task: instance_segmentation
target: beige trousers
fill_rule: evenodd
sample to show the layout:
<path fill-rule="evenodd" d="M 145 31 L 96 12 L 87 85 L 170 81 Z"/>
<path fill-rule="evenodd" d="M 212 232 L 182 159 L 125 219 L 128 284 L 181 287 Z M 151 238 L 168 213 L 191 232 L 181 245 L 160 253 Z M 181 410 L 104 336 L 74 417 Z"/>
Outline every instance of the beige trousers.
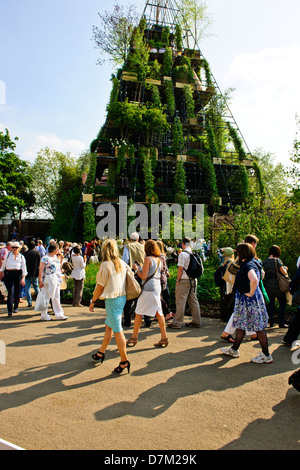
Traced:
<path fill-rule="evenodd" d="M 200 306 L 197 297 L 196 292 L 197 284 L 197 280 L 181 279 L 176 286 L 175 296 L 176 302 L 176 313 L 173 319 L 172 323 L 182 327 L 185 313 L 186 303 L 187 302 L 191 309 L 192 317 L 192 322 L 197 325 L 200 325 L 201 316 L 200 311 Z"/>

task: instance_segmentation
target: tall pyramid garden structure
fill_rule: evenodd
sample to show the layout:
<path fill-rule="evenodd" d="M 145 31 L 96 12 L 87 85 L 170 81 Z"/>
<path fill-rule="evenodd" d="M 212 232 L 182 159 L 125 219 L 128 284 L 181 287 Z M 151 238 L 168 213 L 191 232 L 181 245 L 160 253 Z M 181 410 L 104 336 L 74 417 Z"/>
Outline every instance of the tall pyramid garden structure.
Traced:
<path fill-rule="evenodd" d="M 259 171 L 253 162 L 245 141 L 210 70 L 209 65 L 195 42 L 190 30 L 183 26 L 182 14 L 174 0 L 154 0 L 147 2 L 139 25 L 132 35 L 130 52 L 127 60 L 112 78 L 112 89 L 107 109 L 106 120 L 97 137 L 91 144 L 91 150 L 96 156 L 89 175 L 89 184 L 83 196 L 83 201 L 117 203 L 119 196 L 126 196 L 135 203 L 157 202 L 171 204 L 175 202 L 181 203 L 206 204 L 209 213 L 220 212 L 225 213 L 228 209 L 247 201 L 249 197 L 249 178 L 256 177 Z"/>

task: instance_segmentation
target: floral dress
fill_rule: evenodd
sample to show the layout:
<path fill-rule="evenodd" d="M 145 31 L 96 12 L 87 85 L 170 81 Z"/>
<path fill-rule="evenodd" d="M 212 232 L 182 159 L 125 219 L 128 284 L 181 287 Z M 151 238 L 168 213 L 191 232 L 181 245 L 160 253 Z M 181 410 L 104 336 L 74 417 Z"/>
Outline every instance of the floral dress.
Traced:
<path fill-rule="evenodd" d="M 46 256 L 42 257 L 41 262 L 45 264 L 45 266 L 43 276 L 43 283 L 45 279 L 45 276 L 49 276 L 55 274 L 60 285 L 62 282 L 61 264 L 59 259 L 55 256 L 56 257 L 52 257 L 45 255 Z"/>
<path fill-rule="evenodd" d="M 268 316 L 265 303 L 261 289 L 258 285 L 252 298 L 245 295 L 250 289 L 245 288 L 248 282 L 248 272 L 253 269 L 260 281 L 260 268 L 254 260 L 246 263 L 242 263 L 243 265 L 237 275 L 235 285 L 235 303 L 233 317 L 233 327 L 239 329 L 246 331 L 261 331 L 268 326 Z"/>

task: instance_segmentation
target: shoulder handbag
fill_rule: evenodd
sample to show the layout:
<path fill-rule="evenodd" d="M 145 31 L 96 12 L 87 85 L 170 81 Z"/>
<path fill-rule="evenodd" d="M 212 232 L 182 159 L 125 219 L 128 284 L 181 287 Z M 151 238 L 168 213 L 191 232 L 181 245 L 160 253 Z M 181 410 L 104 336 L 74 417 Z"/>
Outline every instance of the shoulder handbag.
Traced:
<path fill-rule="evenodd" d="M 226 267 L 225 274 L 224 272 L 223 279 L 224 281 L 228 282 L 233 285 L 235 282 L 235 278 L 237 273 L 240 268 L 232 262 L 230 261 Z"/>
<path fill-rule="evenodd" d="M 283 293 L 289 292 L 290 282 L 291 284 L 291 279 L 287 276 L 282 275 L 279 271 L 278 268 L 278 263 L 277 259 L 275 259 L 276 273 L 278 281 L 280 291 Z"/>
<path fill-rule="evenodd" d="M 230 262 L 229 261 L 228 271 L 235 276 L 239 270 L 240 268 L 239 264 L 238 266 L 234 261 Z"/>
<path fill-rule="evenodd" d="M 137 280 L 136 280 L 132 271 L 128 265 L 126 267 L 126 284 L 125 288 L 126 292 L 126 300 L 132 300 L 138 298 L 142 290 L 140 285 Z"/>

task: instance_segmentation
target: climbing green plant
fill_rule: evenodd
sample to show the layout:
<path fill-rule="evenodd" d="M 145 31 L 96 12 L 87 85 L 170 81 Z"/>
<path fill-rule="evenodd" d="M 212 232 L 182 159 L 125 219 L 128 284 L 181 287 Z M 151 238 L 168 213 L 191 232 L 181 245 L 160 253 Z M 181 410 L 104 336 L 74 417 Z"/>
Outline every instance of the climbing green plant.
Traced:
<path fill-rule="evenodd" d="M 162 33 L 161 38 L 162 45 L 166 47 L 167 46 L 169 45 L 170 30 L 168 26 L 165 26 L 163 29 Z"/>
<path fill-rule="evenodd" d="M 179 24 L 176 24 L 175 27 L 175 44 L 178 51 L 182 51 L 183 46 L 182 35 L 182 30 Z"/>
<path fill-rule="evenodd" d="M 159 89 L 158 86 L 154 85 L 151 85 L 151 95 L 152 99 L 153 107 L 161 109 L 162 107 L 162 106 Z"/>
<path fill-rule="evenodd" d="M 167 105 L 167 109 L 170 116 L 173 117 L 175 113 L 176 107 L 175 103 L 175 99 L 173 89 L 173 85 L 172 81 L 166 81 L 165 84 L 165 92 Z"/>
<path fill-rule="evenodd" d="M 186 175 L 183 163 L 182 161 L 178 161 L 176 164 L 176 171 L 174 180 L 175 194 L 175 202 L 181 204 L 187 204 L 188 202 L 188 198 L 185 192 L 186 188 Z"/>
<path fill-rule="evenodd" d="M 202 65 L 204 69 L 206 82 L 206 85 L 209 87 L 213 85 L 212 77 L 209 64 L 207 61 L 208 60 L 204 60 Z"/>
<path fill-rule="evenodd" d="M 145 194 L 148 199 L 148 203 L 157 202 L 158 199 L 156 194 L 154 190 L 154 177 L 153 173 L 151 157 L 145 152 L 144 154 L 143 161 L 144 183 L 145 181 Z"/>
<path fill-rule="evenodd" d="M 195 115 L 195 107 L 192 89 L 190 85 L 185 85 L 184 88 L 184 95 L 186 104 L 187 116 L 189 118 L 193 118 Z"/>
<path fill-rule="evenodd" d="M 117 153 L 117 158 L 116 175 L 120 175 L 125 168 L 126 164 L 126 159 L 127 157 L 132 165 L 134 163 L 135 153 L 135 147 L 133 144 L 126 142 L 122 142 L 117 145 L 118 150 Z"/>
<path fill-rule="evenodd" d="M 162 72 L 164 76 L 171 76 L 172 72 L 172 52 L 170 47 L 167 47 L 165 53 L 164 52 L 164 57 L 162 69 Z"/>
<path fill-rule="evenodd" d="M 255 173 L 258 184 L 259 190 L 262 200 L 264 200 L 266 196 L 266 190 L 265 185 L 262 178 L 261 171 L 257 163 L 258 162 L 253 161 L 252 163 Z"/>
<path fill-rule="evenodd" d="M 129 55 L 128 62 L 128 70 L 132 72 L 137 73 L 138 81 L 144 83 L 146 78 L 149 73 L 149 54 L 150 54 L 148 46 L 144 38 L 144 32 L 143 27 L 136 28 L 133 34 L 132 43 L 132 51 Z"/>
<path fill-rule="evenodd" d="M 242 202 L 247 203 L 249 198 L 249 184 L 248 175 L 244 165 L 240 165 L 239 167 L 240 187 L 242 198 Z"/>
<path fill-rule="evenodd" d="M 96 235 L 95 212 L 92 203 L 88 203 L 90 202 L 84 204 L 83 217 L 83 239 L 86 240 L 90 240 L 96 236 Z"/>
<path fill-rule="evenodd" d="M 243 148 L 242 142 L 238 135 L 237 130 L 228 122 L 227 121 L 227 125 L 229 132 L 229 134 L 233 142 L 235 149 L 238 154 L 239 161 L 242 162 L 242 161 L 247 159 L 247 155 Z"/>
<path fill-rule="evenodd" d="M 182 126 L 181 121 L 179 117 L 176 117 L 172 126 L 172 147 L 173 153 L 175 157 L 180 154 L 181 154 L 183 148 L 184 142 Z"/>

